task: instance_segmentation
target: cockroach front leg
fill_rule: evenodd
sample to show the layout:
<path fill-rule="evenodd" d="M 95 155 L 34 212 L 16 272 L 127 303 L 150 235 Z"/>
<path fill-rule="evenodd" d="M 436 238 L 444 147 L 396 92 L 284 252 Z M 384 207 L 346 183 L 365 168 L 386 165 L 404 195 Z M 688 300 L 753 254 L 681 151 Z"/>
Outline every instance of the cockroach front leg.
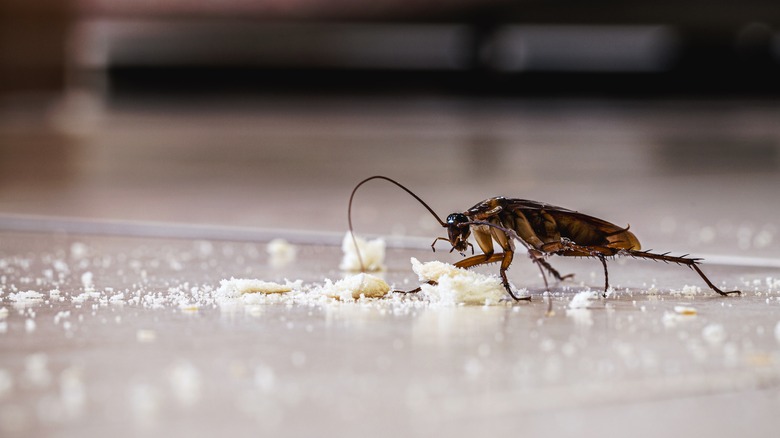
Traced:
<path fill-rule="evenodd" d="M 511 297 L 517 301 L 524 300 L 530 300 L 531 296 L 525 297 L 519 297 L 515 295 L 510 286 L 506 273 L 506 271 L 511 264 L 514 252 L 510 250 L 506 250 L 502 253 L 491 253 L 472 256 L 455 263 L 456 267 L 467 269 L 476 266 L 501 261 L 500 275 L 502 279 L 502 284 L 505 288 Z"/>

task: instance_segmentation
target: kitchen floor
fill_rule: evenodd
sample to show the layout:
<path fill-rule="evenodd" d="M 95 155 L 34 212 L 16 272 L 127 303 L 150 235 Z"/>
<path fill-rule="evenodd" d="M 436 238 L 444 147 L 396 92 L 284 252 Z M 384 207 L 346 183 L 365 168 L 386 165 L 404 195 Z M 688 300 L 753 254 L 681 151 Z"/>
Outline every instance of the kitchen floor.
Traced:
<path fill-rule="evenodd" d="M 75 95 L 44 114 L 3 107 L 0 134 L 0 426 L 1 436 L 147 436 L 236 434 L 386 436 L 521 434 L 616 436 L 674 434 L 775 436 L 780 406 L 780 212 L 777 193 L 780 174 L 780 104 L 742 100 L 674 101 L 527 100 L 425 97 L 292 97 L 141 99 L 104 102 Z M 705 257 L 702 268 L 718 287 L 743 290 L 742 296 L 718 297 L 687 267 L 629 259 L 608 262 L 612 294 L 606 299 L 581 294 L 603 288 L 603 269 L 596 260 L 551 258 L 549 263 L 575 279 L 553 284 L 547 295 L 538 270 L 521 254 L 508 273 L 513 284 L 533 295 L 530 302 L 503 301 L 495 305 L 448 305 L 420 295 L 394 294 L 389 298 L 337 301 L 317 294 L 326 279 L 338 280 L 349 193 L 357 182 L 375 173 L 390 176 L 412 189 L 442 217 L 497 195 L 538 200 L 587 213 L 632 229 L 646 249 Z M 461 257 L 440 241 L 434 254 L 429 243 L 445 232 L 423 207 L 397 187 L 378 181 L 364 185 L 354 198 L 353 221 L 358 234 L 384 236 L 388 244 L 383 278 L 397 290 L 419 286 L 409 258 L 455 262 Z M 231 277 L 300 282 L 294 293 L 231 301 L 220 296 L 220 282 Z M 267 251 L 273 238 L 283 238 L 297 248 L 282 260 Z M 497 275 L 497 264 L 477 269 Z"/>

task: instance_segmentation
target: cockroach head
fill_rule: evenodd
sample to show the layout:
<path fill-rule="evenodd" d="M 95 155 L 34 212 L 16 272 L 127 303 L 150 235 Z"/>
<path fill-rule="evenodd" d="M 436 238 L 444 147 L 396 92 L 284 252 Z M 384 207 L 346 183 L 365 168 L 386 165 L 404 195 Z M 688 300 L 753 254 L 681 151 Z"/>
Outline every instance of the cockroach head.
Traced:
<path fill-rule="evenodd" d="M 448 238 L 454 250 L 461 252 L 465 251 L 468 247 L 468 239 L 470 235 L 470 231 L 469 220 L 467 216 L 461 213 L 454 213 L 447 216 L 446 224 L 448 231 Z"/>

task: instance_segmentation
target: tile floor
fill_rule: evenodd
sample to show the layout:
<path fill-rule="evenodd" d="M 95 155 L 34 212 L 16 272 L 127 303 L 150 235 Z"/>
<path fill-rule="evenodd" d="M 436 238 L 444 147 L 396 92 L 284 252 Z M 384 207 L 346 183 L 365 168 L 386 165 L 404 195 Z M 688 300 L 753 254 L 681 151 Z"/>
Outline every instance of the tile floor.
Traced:
<path fill-rule="evenodd" d="M 227 434 L 393 436 L 514 434 L 640 436 L 671 434 L 775 436 L 780 419 L 780 254 L 777 190 L 780 182 L 780 105 L 758 101 L 677 102 L 523 101 L 423 98 L 271 99 L 170 102 L 114 102 L 108 109 L 61 112 L 44 120 L 15 115 L 0 122 L 0 332 L 0 428 L 3 436 L 209 436 Z M 348 193 L 357 181 L 372 174 L 391 175 L 411 187 L 441 215 L 465 209 L 491 195 L 539 199 L 630 225 L 646 247 L 706 257 L 704 269 L 718 286 L 742 288 L 742 297 L 715 297 L 688 268 L 630 260 L 613 262 L 609 271 L 616 295 L 571 309 L 573 296 L 603 283 L 600 264 L 589 260 L 550 260 L 562 271 L 576 273 L 575 281 L 556 285 L 547 299 L 537 271 L 519 256 L 509 274 L 514 283 L 535 295 L 530 303 L 503 303 L 497 306 L 443 306 L 415 297 L 344 303 L 314 298 L 312 293 L 246 302 L 222 303 L 214 293 L 223 278 L 301 279 L 307 286 L 337 278 Z M 408 257 L 456 261 L 458 256 L 427 248 L 440 231 L 427 212 L 401 191 L 377 182 L 360 190 L 356 199 L 355 222 L 359 232 L 390 235 L 385 279 L 399 288 L 415 287 Z M 284 266 L 269 264 L 267 240 L 280 235 L 298 245 L 296 260 Z"/>

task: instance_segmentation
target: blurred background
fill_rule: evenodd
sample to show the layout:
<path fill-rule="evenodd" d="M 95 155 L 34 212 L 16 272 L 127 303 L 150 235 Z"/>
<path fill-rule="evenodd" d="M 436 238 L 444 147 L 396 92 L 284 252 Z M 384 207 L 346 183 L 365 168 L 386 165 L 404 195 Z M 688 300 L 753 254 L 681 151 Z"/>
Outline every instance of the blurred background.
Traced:
<path fill-rule="evenodd" d="M 776 255 L 780 156 L 780 9 L 776 2 L 755 0 L 612 1 L 396 0 L 165 0 L 0 0 L 0 214 L 128 221 L 143 221 L 344 232 L 348 194 L 357 181 L 374 174 L 390 175 L 413 189 L 443 216 L 495 195 L 541 200 L 597 215 L 619 224 L 630 223 L 647 248 L 752 255 Z M 409 197 L 395 188 L 378 183 L 364 187 L 356 199 L 356 225 L 359 232 L 429 236 L 438 235 L 433 219 Z"/>

